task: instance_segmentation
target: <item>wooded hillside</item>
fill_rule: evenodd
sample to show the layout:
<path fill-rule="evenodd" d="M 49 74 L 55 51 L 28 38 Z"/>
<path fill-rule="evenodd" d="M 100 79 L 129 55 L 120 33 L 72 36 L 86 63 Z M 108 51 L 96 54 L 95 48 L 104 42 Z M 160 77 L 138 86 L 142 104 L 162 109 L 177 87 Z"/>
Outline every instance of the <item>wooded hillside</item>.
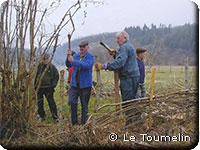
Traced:
<path fill-rule="evenodd" d="M 148 49 L 149 53 L 156 53 L 155 65 L 184 65 L 184 57 L 188 55 L 190 65 L 197 65 L 198 45 L 198 24 L 187 24 L 180 26 L 173 27 L 169 25 L 167 26 L 162 24 L 158 27 L 152 24 L 150 28 L 146 24 L 142 27 L 136 26 L 126 27 L 124 30 L 129 33 L 130 37 L 130 41 L 134 44 L 135 48 L 140 47 L 144 47 Z M 112 59 L 107 53 L 105 49 L 99 44 L 99 41 L 103 41 L 112 48 L 117 49 L 119 48 L 115 40 L 116 32 L 112 33 L 105 33 L 94 35 L 88 36 L 83 38 L 72 40 L 72 49 L 79 52 L 78 44 L 80 40 L 87 39 L 90 43 L 90 52 L 95 55 L 99 56 L 99 61 L 103 63 L 111 61 Z M 54 59 L 54 63 L 62 65 L 64 64 L 66 54 L 67 46 L 67 42 L 58 48 Z"/>

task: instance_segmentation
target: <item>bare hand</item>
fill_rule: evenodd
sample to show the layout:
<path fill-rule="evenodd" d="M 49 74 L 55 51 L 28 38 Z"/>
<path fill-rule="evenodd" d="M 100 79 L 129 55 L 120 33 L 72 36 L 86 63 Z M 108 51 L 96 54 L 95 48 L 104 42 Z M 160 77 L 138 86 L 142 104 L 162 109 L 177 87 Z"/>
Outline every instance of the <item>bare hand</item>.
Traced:
<path fill-rule="evenodd" d="M 68 49 L 67 53 L 68 57 L 70 54 L 72 57 L 72 53 L 71 49 Z"/>

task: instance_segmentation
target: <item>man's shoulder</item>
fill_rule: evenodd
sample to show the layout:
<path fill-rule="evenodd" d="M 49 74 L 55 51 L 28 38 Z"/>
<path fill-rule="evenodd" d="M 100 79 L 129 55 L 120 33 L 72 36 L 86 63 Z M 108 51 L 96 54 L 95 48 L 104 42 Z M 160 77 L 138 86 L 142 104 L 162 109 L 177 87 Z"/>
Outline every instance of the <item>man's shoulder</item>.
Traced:
<path fill-rule="evenodd" d="M 91 53 L 89 52 L 86 54 L 90 57 L 94 57 L 95 56 Z"/>
<path fill-rule="evenodd" d="M 140 60 L 137 56 L 137 61 L 140 62 Z"/>
<path fill-rule="evenodd" d="M 138 65 L 140 66 L 144 66 L 144 61 L 141 60 L 137 58 Z"/>
<path fill-rule="evenodd" d="M 128 40 L 120 47 L 124 48 L 122 47 L 129 48 L 134 48 L 133 44 Z"/>
<path fill-rule="evenodd" d="M 133 44 L 129 41 L 127 41 L 127 46 L 133 48 L 134 50 L 134 48 Z"/>
<path fill-rule="evenodd" d="M 79 56 L 80 56 L 80 52 L 76 52 L 73 56 L 75 58 Z"/>
<path fill-rule="evenodd" d="M 55 65 L 51 63 L 50 64 L 50 68 L 55 69 L 57 69 Z"/>

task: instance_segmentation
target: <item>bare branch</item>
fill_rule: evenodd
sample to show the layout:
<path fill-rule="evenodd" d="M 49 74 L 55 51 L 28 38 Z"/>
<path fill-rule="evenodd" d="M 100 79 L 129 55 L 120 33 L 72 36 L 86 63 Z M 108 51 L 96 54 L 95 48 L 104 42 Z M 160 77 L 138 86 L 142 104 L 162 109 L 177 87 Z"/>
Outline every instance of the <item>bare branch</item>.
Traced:
<path fill-rule="evenodd" d="M 35 32 L 34 37 L 35 38 L 40 28 L 43 21 L 45 14 L 46 16 L 47 10 L 46 8 L 44 12 L 45 13 L 43 13 L 41 18 L 39 22 L 39 24 Z"/>

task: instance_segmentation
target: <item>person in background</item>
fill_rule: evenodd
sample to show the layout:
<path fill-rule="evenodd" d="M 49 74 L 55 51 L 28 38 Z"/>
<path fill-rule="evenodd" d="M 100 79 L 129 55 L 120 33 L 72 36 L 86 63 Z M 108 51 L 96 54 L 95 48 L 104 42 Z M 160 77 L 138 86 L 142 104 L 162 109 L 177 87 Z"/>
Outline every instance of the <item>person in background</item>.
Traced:
<path fill-rule="evenodd" d="M 41 63 L 38 66 L 38 67 L 34 83 L 35 89 L 36 89 L 38 85 L 43 72 L 49 63 L 50 63 L 48 70 L 46 71 L 44 76 L 41 81 L 41 86 L 40 84 L 39 90 L 37 95 L 38 113 L 42 120 L 45 120 L 46 117 L 44 109 L 44 97 L 42 96 L 45 96 L 48 102 L 53 119 L 57 122 L 58 122 L 57 108 L 56 105 L 54 98 L 54 90 L 58 82 L 59 78 L 59 74 L 57 68 L 52 64 L 50 62 L 50 55 L 46 53 L 43 58 Z"/>
<path fill-rule="evenodd" d="M 137 60 L 140 73 L 139 83 L 138 88 L 138 96 L 141 98 L 146 96 L 145 83 L 144 85 L 145 75 L 145 67 L 144 60 L 146 53 L 147 50 L 144 48 L 137 48 L 136 50 L 137 56 Z"/>
<path fill-rule="evenodd" d="M 89 46 L 89 45 L 88 41 L 83 41 L 79 42 L 80 52 L 75 53 L 72 57 L 72 52 L 69 48 L 68 51 L 66 61 L 66 66 L 69 67 L 74 67 L 71 78 L 70 84 L 69 95 L 69 99 L 68 103 L 70 104 L 71 110 L 71 117 L 72 125 L 74 125 L 78 124 L 77 110 L 78 106 L 78 99 L 80 96 L 81 106 L 81 112 L 82 110 L 81 117 L 81 124 L 85 124 L 87 120 L 88 116 L 87 117 L 88 111 L 88 105 L 91 93 L 92 81 L 92 72 L 94 61 L 94 56 L 90 53 L 88 52 Z"/>

